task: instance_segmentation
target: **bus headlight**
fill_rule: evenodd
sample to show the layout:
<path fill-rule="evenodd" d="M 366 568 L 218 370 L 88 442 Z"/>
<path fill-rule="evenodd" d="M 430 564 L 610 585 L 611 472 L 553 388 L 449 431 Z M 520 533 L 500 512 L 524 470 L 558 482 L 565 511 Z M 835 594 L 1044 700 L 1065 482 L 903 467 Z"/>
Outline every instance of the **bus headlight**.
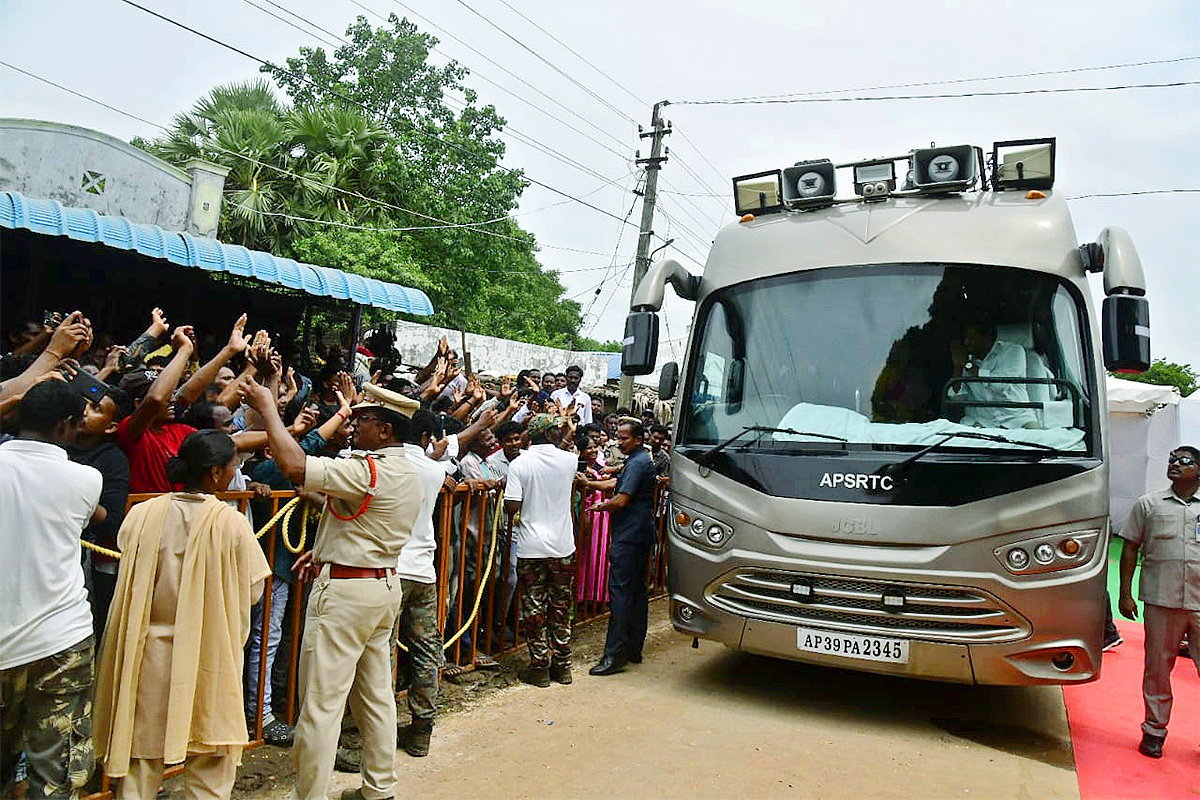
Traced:
<path fill-rule="evenodd" d="M 1035 574 L 1074 568 L 1089 562 L 1099 541 L 1100 531 L 1096 529 L 1044 535 L 1031 539 L 1009 543 L 995 549 L 993 553 L 1010 573 L 1021 575 Z"/>
<path fill-rule="evenodd" d="M 676 534 L 694 543 L 713 549 L 720 549 L 726 545 L 734 532 L 731 526 L 707 516 L 676 508 L 673 520 Z"/>

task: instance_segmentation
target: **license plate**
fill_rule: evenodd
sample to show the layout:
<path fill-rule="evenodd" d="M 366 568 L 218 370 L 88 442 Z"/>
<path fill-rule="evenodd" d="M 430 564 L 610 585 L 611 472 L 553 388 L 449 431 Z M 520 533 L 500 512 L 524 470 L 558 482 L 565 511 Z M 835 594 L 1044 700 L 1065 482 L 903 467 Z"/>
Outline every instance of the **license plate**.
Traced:
<path fill-rule="evenodd" d="M 907 663 L 909 658 L 909 642 L 905 640 L 853 634 L 799 627 L 797 631 L 797 648 L 802 651 L 860 659 L 903 664 Z"/>

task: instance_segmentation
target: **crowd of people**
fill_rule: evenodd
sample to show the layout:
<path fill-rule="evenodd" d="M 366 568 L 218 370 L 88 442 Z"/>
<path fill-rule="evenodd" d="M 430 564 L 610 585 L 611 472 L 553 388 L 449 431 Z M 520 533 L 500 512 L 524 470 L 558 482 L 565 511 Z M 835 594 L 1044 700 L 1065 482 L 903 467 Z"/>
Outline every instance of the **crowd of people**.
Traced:
<path fill-rule="evenodd" d="M 477 577 L 439 583 L 435 511 L 447 488 L 491 492 L 513 518 L 509 586 L 521 585 L 519 614 L 530 660 L 520 679 L 537 686 L 571 682 L 571 606 L 578 601 L 608 602 L 612 609 L 604 657 L 590 672 L 609 676 L 640 660 L 646 632 L 646 564 L 655 544 L 654 493 L 669 471 L 669 431 L 649 413 L 608 413 L 580 387 L 584 370 L 572 365 L 559 374 L 527 369 L 489 385 L 465 371 L 444 337 L 426 363 L 405 371 L 389 337 L 379 330 L 353 353 L 323 352 L 310 378 L 280 353 L 265 329 L 251 333 L 244 313 L 218 341 L 177 324 L 155 307 L 145 332 L 126 347 L 115 345 L 78 311 L 33 322 L 11 333 L 0 369 L 0 545 L 11 581 L 0 602 L 0 693 L 4 709 L 0 786 L 27 779 L 30 796 L 75 796 L 93 777 L 95 761 L 117 784 L 117 797 L 151 797 L 167 765 L 184 763 L 184 791 L 193 796 L 229 796 L 240 757 L 260 714 L 264 740 L 293 746 L 298 797 L 324 797 L 333 770 L 341 719 L 348 705 L 362 734 L 362 787 L 347 796 L 379 799 L 393 794 L 397 734 L 394 674 L 395 640 L 407 653 L 409 724 L 400 731 L 398 745 L 416 757 L 429 752 L 443 655 L 438 586 L 474 586 Z M 295 582 L 309 585 L 299 654 L 299 715 L 294 730 L 277 711 L 270 680 Z M 271 492 L 293 491 L 322 510 L 310 548 L 295 554 L 254 535 L 269 518 Z M 488 516 L 459 513 L 451 547 L 476 548 Z M 225 490 L 253 493 L 250 504 L 215 498 Z M 467 607 L 471 597 L 445 599 Z"/>

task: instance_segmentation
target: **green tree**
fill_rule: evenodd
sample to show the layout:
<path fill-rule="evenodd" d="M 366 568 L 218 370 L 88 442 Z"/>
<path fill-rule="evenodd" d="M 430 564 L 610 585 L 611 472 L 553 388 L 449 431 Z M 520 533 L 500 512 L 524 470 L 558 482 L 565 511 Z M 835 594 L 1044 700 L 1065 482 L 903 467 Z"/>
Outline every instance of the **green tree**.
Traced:
<path fill-rule="evenodd" d="M 1121 374 L 1109 373 L 1119 378 L 1157 385 L 1168 385 L 1177 387 L 1183 396 L 1188 396 L 1200 386 L 1200 374 L 1193 370 L 1190 364 L 1178 364 L 1161 359 L 1156 359 L 1149 369 L 1139 374 Z"/>

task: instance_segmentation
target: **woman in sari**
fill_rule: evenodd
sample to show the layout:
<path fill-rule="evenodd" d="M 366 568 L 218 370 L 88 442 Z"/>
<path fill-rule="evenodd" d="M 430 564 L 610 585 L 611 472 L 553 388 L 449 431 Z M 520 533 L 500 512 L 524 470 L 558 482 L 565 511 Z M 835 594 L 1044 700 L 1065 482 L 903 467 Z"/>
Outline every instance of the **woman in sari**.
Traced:
<path fill-rule="evenodd" d="M 249 608 L 261 595 L 270 570 L 245 516 L 212 496 L 227 487 L 238 464 L 232 438 L 217 429 L 192 432 L 167 464 L 167 477 L 185 488 L 133 506 L 117 535 L 122 552 L 115 595 L 106 626 L 97 673 L 94 725 L 97 755 L 109 777 L 120 778 L 117 799 L 154 797 L 166 765 L 184 762 L 183 787 L 184 796 L 229 798 L 243 747 L 249 742 L 242 712 L 243 647 L 249 633 Z"/>
<path fill-rule="evenodd" d="M 599 447 L 592 437 L 582 432 L 576 438 L 576 445 L 580 455 L 580 469 L 576 480 L 582 494 L 581 512 L 583 516 L 580 527 L 583 539 L 577 546 L 578 559 L 577 602 L 608 602 L 607 575 L 609 528 L 609 512 L 591 512 L 586 509 L 604 499 L 599 487 L 606 478 L 598 461 Z"/>

